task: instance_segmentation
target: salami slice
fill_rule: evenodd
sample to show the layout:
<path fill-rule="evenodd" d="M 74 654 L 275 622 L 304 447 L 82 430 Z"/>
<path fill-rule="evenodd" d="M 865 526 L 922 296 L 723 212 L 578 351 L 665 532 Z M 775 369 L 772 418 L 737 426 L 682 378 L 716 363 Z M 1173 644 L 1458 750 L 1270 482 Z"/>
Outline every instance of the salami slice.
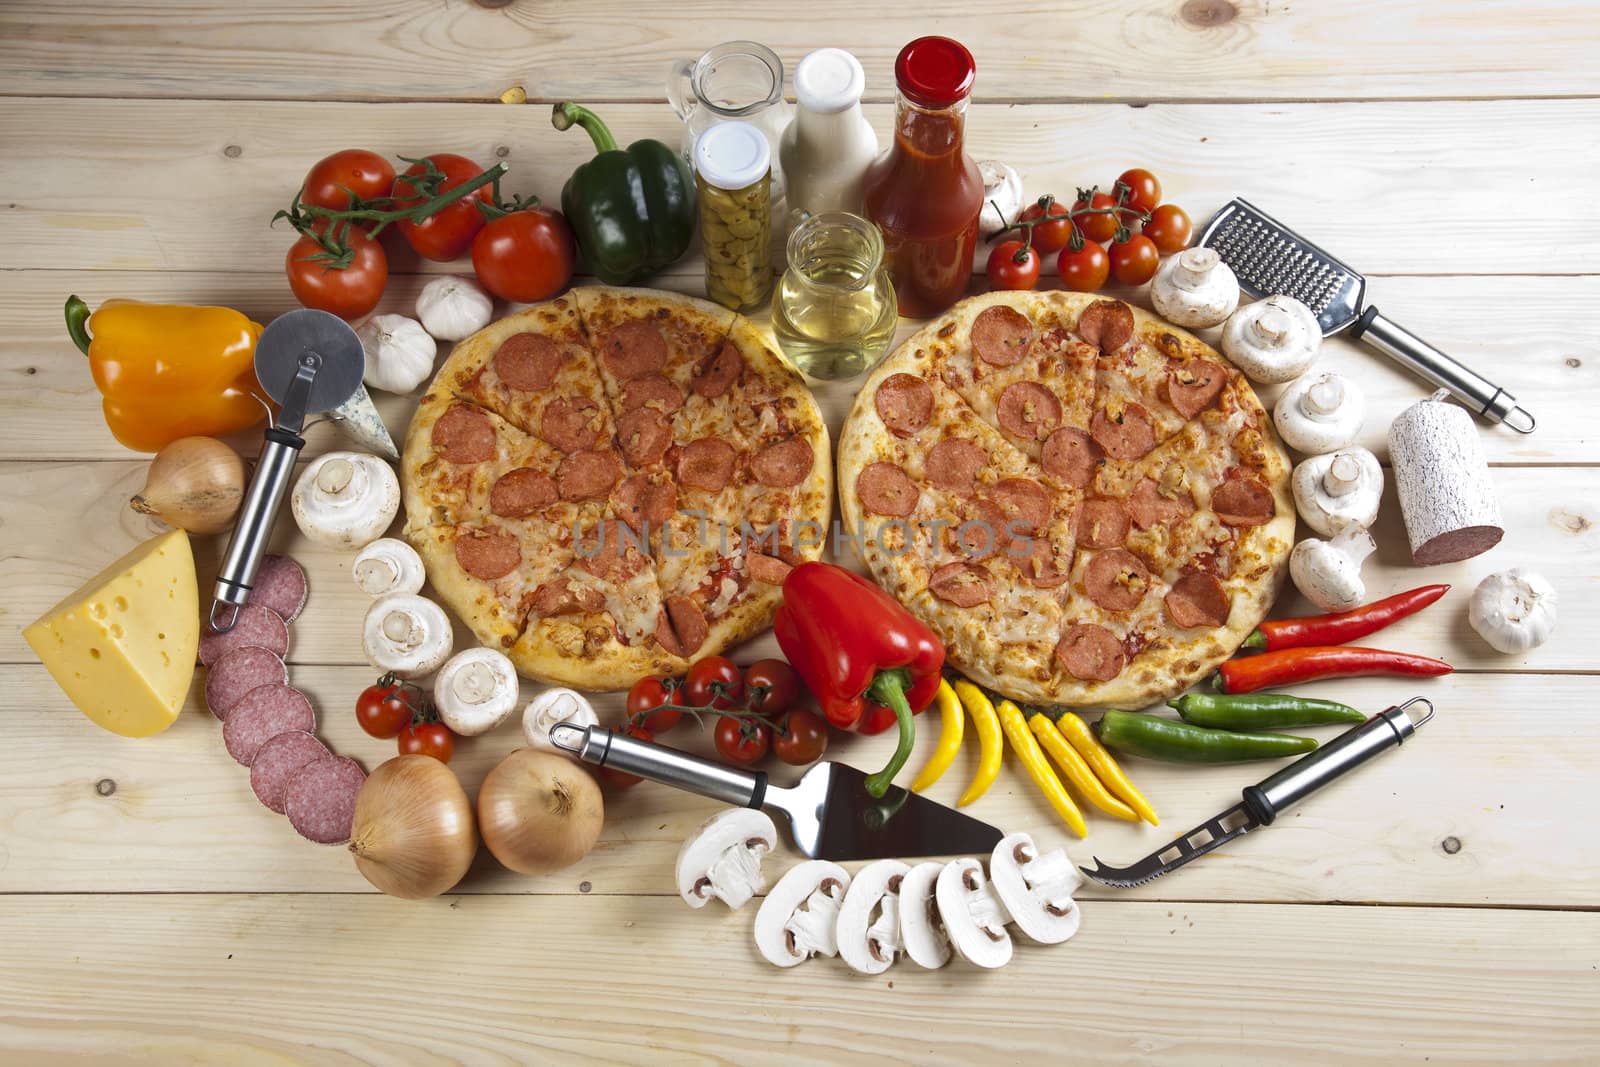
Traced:
<path fill-rule="evenodd" d="M 652 374 L 628 382 L 624 385 L 621 396 L 621 411 L 625 413 L 641 408 L 653 408 L 668 415 L 682 407 L 684 400 L 683 394 L 679 387 L 661 374 Z"/>
<path fill-rule="evenodd" d="M 287 626 L 282 617 L 271 609 L 257 604 L 246 604 L 239 608 L 234 626 L 228 631 L 219 633 L 206 628 L 199 641 L 198 656 L 200 663 L 209 667 L 235 649 L 247 646 L 257 646 L 267 649 L 280 657 L 286 655 L 289 643 Z"/>
<path fill-rule="evenodd" d="M 583 531 L 577 547 L 580 566 L 594 576 L 610 582 L 621 583 L 639 572 L 644 566 L 643 546 L 639 537 L 618 520 L 609 519 L 601 522 L 591 530 Z"/>
<path fill-rule="evenodd" d="M 1120 613 L 1131 611 L 1141 602 L 1150 585 L 1148 568 L 1138 557 L 1123 549 L 1110 549 L 1096 554 L 1089 562 L 1084 571 L 1084 589 L 1092 601 L 1105 610 Z"/>
<path fill-rule="evenodd" d="M 736 346 L 730 342 L 725 342 L 718 352 L 704 362 L 691 382 L 691 389 L 699 396 L 711 399 L 724 395 L 740 377 L 745 365 L 743 357 Z"/>
<path fill-rule="evenodd" d="M 573 452 L 592 448 L 599 439 L 602 422 L 598 406 L 588 398 L 561 396 L 549 400 L 542 410 L 538 436 L 562 452 Z"/>
<path fill-rule="evenodd" d="M 617 436 L 625 461 L 636 467 L 651 466 L 661 461 L 672 442 L 672 434 L 668 420 L 661 412 L 653 408 L 640 407 L 622 415 L 617 422 Z"/>
<path fill-rule="evenodd" d="M 488 415 L 483 409 L 459 402 L 447 410 L 435 423 L 431 430 L 430 441 L 440 457 L 453 464 L 470 465 L 494 458 L 496 451 L 495 431 Z"/>
<path fill-rule="evenodd" d="M 1228 621 L 1232 602 L 1216 576 L 1203 572 L 1193 572 L 1180 576 L 1163 599 L 1167 614 L 1175 625 L 1183 628 L 1202 627 L 1220 627 Z"/>
<path fill-rule="evenodd" d="M 1183 362 L 1169 371 L 1168 384 L 1168 394 L 1173 407 L 1185 418 L 1191 418 L 1214 403 L 1227 380 L 1227 372 L 1218 364 L 1209 360 L 1197 359 Z"/>
<path fill-rule="evenodd" d="M 856 491 L 862 504 L 869 512 L 896 517 L 909 516 L 915 509 L 919 496 L 918 488 L 898 465 L 880 461 L 864 466 L 857 480 Z"/>
<path fill-rule="evenodd" d="M 763 554 L 752 554 L 747 557 L 747 566 L 752 580 L 772 585 L 781 585 L 792 569 L 791 565 L 784 561 L 775 557 Z"/>
<path fill-rule="evenodd" d="M 997 367 L 1012 366 L 1025 358 L 1034 338 L 1033 327 L 1029 319 L 1011 307 L 998 305 L 987 308 L 974 319 L 970 333 L 970 340 L 974 353 L 984 362 Z"/>
<path fill-rule="evenodd" d="M 576 501 L 605 498 L 622 475 L 622 465 L 616 454 L 610 451 L 575 451 L 563 457 L 555 470 L 555 481 L 559 495 L 563 500 Z"/>
<path fill-rule="evenodd" d="M 501 381 L 513 390 L 537 392 L 548 389 L 565 359 L 562 347 L 554 340 L 544 335 L 528 332 L 520 332 L 509 337 L 501 343 L 493 358 L 494 368 Z"/>
<path fill-rule="evenodd" d="M 288 671 L 281 657 L 269 649 L 258 646 L 243 646 L 234 649 L 218 659 L 208 670 L 205 689 L 207 706 L 218 720 L 225 720 L 228 712 L 250 691 L 260 686 L 287 685 Z"/>
<path fill-rule="evenodd" d="M 526 517 L 556 502 L 559 495 L 555 481 L 545 472 L 523 467 L 511 470 L 496 480 L 491 489 L 489 501 L 491 513 L 497 516 L 512 518 Z"/>
<path fill-rule="evenodd" d="M 691 657 L 702 645 L 709 633 L 709 626 L 702 610 L 694 601 L 684 596 L 667 597 L 658 620 L 655 636 L 659 644 L 671 654 L 681 657 Z"/>
<path fill-rule="evenodd" d="M 969 495 L 974 491 L 978 475 L 989 462 L 988 453 L 980 446 L 969 440 L 958 438 L 947 438 L 934 445 L 925 458 L 924 467 L 928 482 L 937 488 L 960 495 Z"/>
<path fill-rule="evenodd" d="M 971 608 L 988 601 L 992 595 L 992 589 L 987 570 L 976 564 L 960 561 L 943 564 L 930 575 L 927 589 L 934 597 L 960 608 Z"/>
<path fill-rule="evenodd" d="M 281 616 L 286 623 L 293 623 L 303 609 L 308 598 L 308 579 L 305 571 L 297 562 L 287 556 L 270 554 L 263 557 L 246 602 L 269 608 Z"/>
<path fill-rule="evenodd" d="M 775 488 L 789 488 L 800 485 L 812 471 L 815 461 L 815 454 L 810 443 L 802 437 L 790 437 L 762 449 L 751 459 L 751 472 L 761 484 Z"/>
<path fill-rule="evenodd" d="M 1263 525 L 1270 521 L 1275 513 L 1275 502 L 1271 492 L 1260 480 L 1248 475 L 1231 476 L 1236 472 L 1229 471 L 1221 485 L 1216 488 L 1211 497 L 1211 509 L 1223 524 L 1234 527 L 1249 527 Z"/>
<path fill-rule="evenodd" d="M 999 507 L 1007 532 L 1014 533 L 1034 533 L 1048 522 L 1050 514 L 1050 497 L 1048 491 L 1037 482 L 1023 478 L 1007 478 L 999 482 L 989 490 L 987 497 Z"/>
<path fill-rule="evenodd" d="M 727 485 L 732 476 L 736 455 L 735 449 L 725 441 L 715 438 L 701 438 L 690 442 L 680 450 L 676 466 L 677 477 L 680 484 L 710 492 L 718 492 Z"/>
<path fill-rule="evenodd" d="M 1092 498 L 1082 501 L 1077 507 L 1074 518 L 1077 541 L 1085 547 L 1095 549 L 1110 548 L 1120 546 L 1126 541 L 1130 526 L 1129 507 L 1121 500 L 1102 498 Z"/>
<path fill-rule="evenodd" d="M 1170 496 L 1164 493 L 1156 481 L 1148 477 L 1141 480 L 1130 495 L 1129 506 L 1133 522 L 1142 530 L 1187 519 L 1195 510 L 1192 493 L 1187 487 L 1178 485 Z"/>
<path fill-rule="evenodd" d="M 456 538 L 454 553 L 458 564 L 470 575 L 481 580 L 490 581 L 503 577 L 517 567 L 521 561 L 520 547 L 515 536 L 497 528 L 467 530 Z"/>
<path fill-rule="evenodd" d="M 668 346 L 662 333 L 654 324 L 644 320 L 634 320 L 622 324 L 608 331 L 601 340 L 601 354 L 607 368 L 616 378 L 626 381 L 658 373 L 665 364 L 668 354 Z"/>
<path fill-rule="evenodd" d="M 534 616 L 540 618 L 586 611 L 598 611 L 604 606 L 604 594 L 590 586 L 573 587 L 568 578 L 562 577 L 543 584 L 535 590 L 531 602 L 531 610 Z"/>
<path fill-rule="evenodd" d="M 305 765 L 290 778 L 285 794 L 284 811 L 293 827 L 301 836 L 318 843 L 339 844 L 349 840 L 357 797 L 367 774 L 354 759 L 330 755 Z"/>
<path fill-rule="evenodd" d="M 650 475 L 639 474 L 623 479 L 612 493 L 617 517 L 636 531 L 642 531 L 647 523 L 653 529 L 658 528 L 674 515 L 677 504 L 677 487 L 670 479 L 663 477 L 653 480 Z"/>
<path fill-rule="evenodd" d="M 1117 677 L 1125 665 L 1125 656 L 1120 642 L 1108 629 L 1095 624 L 1074 623 L 1067 626 L 1054 651 L 1055 657 L 1070 675 L 1082 681 L 1109 681 Z"/>
<path fill-rule="evenodd" d="M 932 389 L 925 380 L 907 373 L 896 373 L 885 379 L 878 387 L 874 395 L 874 406 L 885 427 L 896 436 L 912 436 L 926 425 L 932 413 L 934 401 Z"/>
<path fill-rule="evenodd" d="M 231 708 L 224 723 L 223 732 L 224 743 L 230 755 L 241 764 L 249 766 L 262 745 L 279 734 L 292 731 L 314 731 L 315 715 L 311 704 L 302 692 L 289 685 L 265 685 L 253 689 Z"/>
<path fill-rule="evenodd" d="M 1090 434 L 1107 456 L 1115 459 L 1132 460 L 1140 458 L 1153 449 L 1157 443 L 1154 424 L 1146 408 L 1136 403 L 1125 404 L 1119 417 L 1110 415 L 1103 409 L 1095 411 L 1091 419 Z"/>
<path fill-rule="evenodd" d="M 1059 556 L 1050 540 L 1041 537 L 1032 539 L 1028 553 L 1019 559 L 1014 553 L 1011 557 L 1025 580 L 1034 587 L 1047 589 L 1056 588 L 1066 583 L 1070 577 L 1071 555 Z"/>
<path fill-rule="evenodd" d="M 1086 343 L 1098 347 L 1102 353 L 1108 354 L 1122 347 L 1134 334 L 1134 319 L 1131 308 L 1119 300 L 1100 300 L 1089 305 L 1081 312 L 1077 326 L 1078 334 Z"/>
<path fill-rule="evenodd" d="M 1013 383 L 1002 392 L 997 405 L 996 419 L 1001 429 L 1012 436 L 1022 440 L 1046 440 L 1061 424 L 1061 404 L 1050 390 L 1034 382 L 1024 381 Z"/>
<path fill-rule="evenodd" d="M 1050 434 L 1042 446 L 1040 464 L 1044 470 L 1072 488 L 1081 489 L 1088 487 L 1101 460 L 1100 448 L 1085 430 L 1069 427 L 1063 427 Z"/>
<path fill-rule="evenodd" d="M 269 809 L 280 814 L 284 813 L 284 803 L 289 782 L 299 770 L 314 761 L 332 755 L 325 745 L 313 734 L 307 731 L 289 731 L 274 736 L 260 746 L 251 764 L 250 779 L 252 789 L 260 802 Z"/>

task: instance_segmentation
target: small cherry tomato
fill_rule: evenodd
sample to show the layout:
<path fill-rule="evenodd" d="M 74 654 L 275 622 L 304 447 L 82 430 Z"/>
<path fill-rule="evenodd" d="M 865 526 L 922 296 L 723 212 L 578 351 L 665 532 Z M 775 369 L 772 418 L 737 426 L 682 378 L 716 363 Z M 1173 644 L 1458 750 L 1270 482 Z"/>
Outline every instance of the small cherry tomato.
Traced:
<path fill-rule="evenodd" d="M 1141 234 L 1134 234 L 1126 241 L 1112 244 L 1109 253 L 1111 273 L 1121 285 L 1139 285 L 1148 282 L 1154 275 L 1159 265 L 1160 257 L 1155 244 L 1151 239 Z"/>
<path fill-rule="evenodd" d="M 1027 221 L 1043 218 L 1047 220 L 1032 227 L 1032 245 L 1042 255 L 1056 252 L 1066 246 L 1073 232 L 1073 224 L 1066 206 L 1050 197 L 1047 217 L 1044 206 L 1037 201 L 1022 213 L 1021 219 Z"/>
<path fill-rule="evenodd" d="M 1110 262 L 1104 247 L 1096 241 L 1085 241 L 1082 248 L 1075 251 L 1069 247 L 1062 250 L 1057 261 L 1058 269 L 1064 289 L 1080 292 L 1094 292 L 1103 287 L 1109 278 Z"/>
<path fill-rule="evenodd" d="M 454 752 L 454 735 L 443 723 L 435 722 L 415 723 L 399 733 L 397 749 L 401 755 L 420 754 L 430 756 L 448 764 Z"/>
<path fill-rule="evenodd" d="M 772 749 L 775 755 L 786 764 L 799 766 L 809 764 L 819 759 L 826 750 L 828 738 L 828 728 L 826 722 L 812 711 L 794 710 L 784 715 L 774 730 Z"/>
<path fill-rule="evenodd" d="M 1033 290 L 1038 282 L 1040 271 L 1039 255 L 1035 250 L 1025 247 L 1024 242 L 1017 240 L 1009 240 L 1000 243 L 992 251 L 987 259 L 986 272 L 992 288 L 1004 290 Z"/>
<path fill-rule="evenodd" d="M 384 739 L 393 739 L 412 723 L 419 702 L 413 695 L 417 690 L 399 681 L 390 681 L 391 676 L 387 676 L 376 684 L 365 689 L 359 694 L 356 705 L 356 717 L 363 730 L 371 736 Z"/>
<path fill-rule="evenodd" d="M 1103 214 L 1088 214 L 1075 218 L 1073 222 L 1080 233 L 1090 240 L 1103 242 L 1111 240 L 1118 230 L 1118 215 L 1114 210 Z M 1076 212 L 1086 209 L 1114 209 L 1116 205 L 1114 197 L 1105 193 L 1094 193 L 1089 204 L 1080 199 L 1073 204 L 1072 211 Z"/>
<path fill-rule="evenodd" d="M 340 269 L 317 258 L 325 251 L 313 236 L 301 236 L 286 254 L 285 269 L 290 287 L 295 297 L 303 306 L 326 311 L 348 320 L 359 318 L 371 312 L 377 305 L 386 286 L 388 275 L 387 259 L 383 247 L 358 226 L 335 227 L 336 232 L 342 230 L 343 242 L 352 252 L 350 264 Z M 320 220 L 312 225 L 320 232 L 326 228 L 326 220 Z"/>
<path fill-rule="evenodd" d="M 664 705 L 674 703 L 677 689 L 670 680 L 659 676 L 647 676 L 637 681 L 629 691 L 626 700 L 626 711 L 630 721 L 641 715 L 645 716 L 641 721 L 644 728 L 654 734 L 661 734 L 669 731 L 679 723 L 683 712 L 675 709 L 654 710 Z"/>
<path fill-rule="evenodd" d="M 1142 226 L 1142 233 L 1151 239 L 1160 254 L 1165 255 L 1174 254 L 1188 247 L 1192 234 L 1192 225 L 1189 215 L 1181 208 L 1172 204 L 1164 204 L 1155 208 L 1149 221 Z"/>
<path fill-rule="evenodd" d="M 745 671 L 745 684 L 750 710 L 773 719 L 795 704 L 801 693 L 802 685 L 798 675 L 790 664 L 780 659 L 764 659 L 751 664 Z"/>
<path fill-rule="evenodd" d="M 430 260 L 447 261 L 456 259 L 466 252 L 479 232 L 486 224 L 486 219 L 476 206 L 478 200 L 488 202 L 492 196 L 492 186 L 484 186 L 461 199 L 450 203 L 421 222 L 401 221 L 395 224 L 404 238 L 418 254 Z M 449 153 L 437 153 L 427 157 L 445 176 L 437 191 L 443 193 L 462 185 L 481 174 L 483 169 L 465 157 Z M 396 179 L 393 189 L 397 209 L 414 207 L 423 201 L 411 179 L 427 172 L 426 164 L 419 162 L 410 167 Z"/>
<path fill-rule="evenodd" d="M 509 213 L 488 223 L 472 241 L 472 263 L 478 279 L 490 293 L 506 301 L 519 302 L 539 302 L 553 296 L 568 284 L 575 269 L 577 252 L 572 230 L 560 213 L 538 207 Z"/>
<path fill-rule="evenodd" d="M 352 197 L 364 202 L 390 196 L 395 177 L 394 167 L 383 156 L 367 150 L 346 149 L 326 157 L 312 166 L 304 181 L 300 197 L 302 203 L 334 210 L 350 210 Z"/>
<path fill-rule="evenodd" d="M 1160 202 L 1161 194 L 1161 184 L 1154 174 L 1144 168 L 1133 168 L 1124 172 L 1118 179 L 1118 183 L 1130 189 L 1123 205 L 1134 208 L 1142 213 L 1151 213 Z"/>
<path fill-rule="evenodd" d="M 739 668 L 725 657 L 711 656 L 700 660 L 691 666 L 685 678 L 683 690 L 688 705 L 696 707 L 710 706 L 722 709 L 735 708 L 744 698 L 744 680 Z"/>
<path fill-rule="evenodd" d="M 599 780 L 614 787 L 627 788 L 638 784 L 643 779 L 636 775 L 601 765 L 596 771 Z M 622 732 L 627 736 L 647 742 L 655 740 L 650 730 L 635 725 L 627 725 Z"/>
<path fill-rule="evenodd" d="M 719 718 L 714 734 L 716 751 L 725 759 L 735 764 L 744 765 L 755 763 L 765 756 L 771 743 L 771 727 L 760 721 L 723 716 Z"/>

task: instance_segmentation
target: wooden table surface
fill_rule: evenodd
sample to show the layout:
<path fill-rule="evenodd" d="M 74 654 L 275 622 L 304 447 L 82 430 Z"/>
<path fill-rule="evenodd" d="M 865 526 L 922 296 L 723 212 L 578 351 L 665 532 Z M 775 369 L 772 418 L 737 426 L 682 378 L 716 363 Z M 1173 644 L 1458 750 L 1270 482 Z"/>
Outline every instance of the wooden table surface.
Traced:
<path fill-rule="evenodd" d="M 1600 280 L 1600 13 L 1591 0 L 1355 0 L 1290 5 L 1249 0 L 1088 0 L 1074 5 L 922 0 L 913 14 L 839 0 L 793 3 L 560 4 L 401 0 L 301 3 L 10 3 L 0 18 L 0 613 L 0 728 L 0 1059 L 25 1060 L 408 1062 L 887 1060 L 976 1063 L 1006 1055 L 1063 1055 L 1087 1062 L 1593 1062 L 1600 1042 L 1600 731 L 1592 711 L 1600 662 L 1600 479 L 1596 479 Z M 1325 791 L 1283 822 L 1134 892 L 1084 887 L 1082 933 L 1059 948 L 1022 947 L 1005 971 L 896 969 L 868 980 L 829 960 L 778 973 L 751 946 L 752 910 L 690 912 L 672 892 L 672 856 L 713 804 L 647 784 L 613 801 L 601 845 L 576 867 L 546 879 L 512 876 L 484 857 L 458 890 L 434 902 L 408 903 L 372 893 L 341 848 L 311 846 L 255 801 L 197 695 L 170 732 L 134 742 L 98 730 L 74 711 L 21 641 L 19 628 L 154 528 L 125 507 L 147 464 L 108 436 L 86 368 L 63 334 L 65 295 L 234 305 L 262 321 L 294 306 L 280 270 L 289 235 L 266 225 L 312 160 L 347 145 L 412 156 L 441 149 L 510 164 L 509 189 L 554 199 L 588 142 L 549 128 L 550 101 L 596 104 L 621 138 L 679 135 L 661 86 L 668 61 L 738 37 L 768 42 L 789 66 L 815 46 L 847 46 L 867 67 L 871 120 L 887 129 L 895 51 L 928 31 L 962 38 L 979 62 L 968 147 L 1019 166 L 1031 195 L 1109 181 L 1128 165 L 1149 165 L 1197 220 L 1244 194 L 1365 271 L 1386 313 L 1507 386 L 1540 421 L 1533 437 L 1483 427 L 1508 533 L 1487 556 L 1425 571 L 1411 568 L 1392 491 L 1383 508 L 1367 588 L 1382 594 L 1437 580 L 1456 585 L 1442 604 L 1384 634 L 1384 643 L 1450 659 L 1457 673 L 1422 685 L 1373 680 L 1307 687 L 1372 710 L 1424 692 L 1440 711 L 1413 744 Z M 274 543 L 309 567 L 313 598 L 293 633 L 292 678 L 319 703 L 324 737 L 374 767 L 390 748 L 359 733 L 347 709 L 370 675 L 359 650 L 363 598 L 347 578 L 350 555 L 304 544 L 286 519 Z M 1068 840 L 1014 761 L 975 813 L 1071 851 L 1125 863 L 1231 803 L 1260 770 L 1129 764 L 1164 816 L 1159 830 L 1093 819 L 1089 841 Z M 1562 621 L 1551 643 L 1523 657 L 1491 654 L 1466 625 L 1467 593 L 1484 574 L 1517 564 L 1539 567 L 1560 589 Z M 1370 394 L 1365 443 L 1382 454 L 1386 423 L 1425 389 L 1364 348 L 1334 339 L 1324 358 Z M 519 737 L 514 725 L 462 744 L 455 765 L 470 790 Z M 382 310 L 404 312 L 435 265 L 397 256 Z M 700 294 L 699 264 L 691 257 L 652 284 Z M 854 388 L 848 382 L 818 391 L 835 431 Z M 951 801 L 974 767 L 966 753 L 932 795 Z M 887 748 L 836 740 L 835 753 L 871 766 Z M 380 399 L 398 438 L 413 401 Z M 195 542 L 206 578 L 221 546 L 203 537 Z M 308 456 L 338 443 L 326 426 L 313 432 Z M 532 106 L 497 103 L 515 85 Z M 923 729 L 913 767 L 934 742 Z"/>

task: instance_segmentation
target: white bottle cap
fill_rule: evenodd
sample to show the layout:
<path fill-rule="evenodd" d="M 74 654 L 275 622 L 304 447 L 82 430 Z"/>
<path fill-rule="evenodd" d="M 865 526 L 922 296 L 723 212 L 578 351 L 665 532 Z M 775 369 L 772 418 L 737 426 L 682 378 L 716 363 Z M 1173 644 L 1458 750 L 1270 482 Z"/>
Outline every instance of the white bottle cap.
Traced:
<path fill-rule="evenodd" d="M 865 82 L 863 67 L 851 53 L 838 48 L 823 48 L 807 54 L 796 67 L 794 78 L 796 98 L 801 108 L 818 113 L 835 113 L 843 111 L 858 103 L 864 94 Z"/>
<path fill-rule="evenodd" d="M 755 126 L 745 122 L 729 121 L 715 124 L 704 131 L 695 141 L 693 157 L 697 172 L 709 184 L 725 190 L 738 190 L 754 184 L 770 169 L 771 149 L 765 135 Z"/>

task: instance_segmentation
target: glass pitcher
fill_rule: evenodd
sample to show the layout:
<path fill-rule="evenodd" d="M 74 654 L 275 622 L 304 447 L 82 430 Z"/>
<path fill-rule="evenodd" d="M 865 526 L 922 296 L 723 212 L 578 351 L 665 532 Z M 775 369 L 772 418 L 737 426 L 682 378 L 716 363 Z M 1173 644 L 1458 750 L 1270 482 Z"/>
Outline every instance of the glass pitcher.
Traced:
<path fill-rule="evenodd" d="M 792 107 L 783 99 L 784 73 L 782 62 L 772 50 L 754 41 L 735 41 L 713 47 L 695 61 L 680 60 L 673 63 L 666 82 L 667 98 L 685 126 L 682 151 L 692 167 L 691 148 L 700 134 L 716 123 L 732 120 L 743 121 L 759 128 L 770 143 L 772 163 L 772 198 L 774 203 L 783 197 L 784 185 L 779 162 L 779 140 L 792 115 Z"/>
<path fill-rule="evenodd" d="M 828 380 L 852 377 L 870 368 L 887 352 L 898 323 L 894 285 L 883 263 L 884 248 L 878 227 L 860 216 L 842 211 L 811 215 L 794 230 L 787 243 L 788 268 L 772 297 L 771 326 L 787 359 L 810 378 Z"/>

